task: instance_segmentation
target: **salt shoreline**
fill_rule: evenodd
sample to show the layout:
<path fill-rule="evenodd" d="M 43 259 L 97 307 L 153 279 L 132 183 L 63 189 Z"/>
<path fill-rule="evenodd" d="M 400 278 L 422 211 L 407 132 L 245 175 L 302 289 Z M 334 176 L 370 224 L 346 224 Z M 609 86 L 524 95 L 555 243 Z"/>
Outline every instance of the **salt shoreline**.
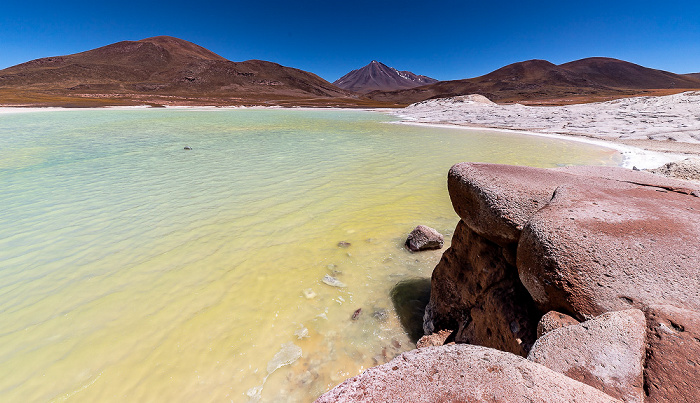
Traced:
<path fill-rule="evenodd" d="M 594 145 L 615 150 L 621 153 L 623 157 L 622 167 L 628 168 L 651 169 L 656 168 L 670 162 L 675 162 L 689 157 L 685 154 L 673 153 L 669 153 L 645 150 L 641 148 L 614 142 L 610 140 L 595 139 L 583 136 L 542 133 L 521 130 L 507 129 L 500 129 L 487 127 L 467 126 L 458 124 L 436 123 L 430 123 L 410 121 L 399 121 L 392 124 L 399 124 L 445 128 L 458 129 L 470 131 L 490 131 L 502 133 L 511 133 L 577 142 Z"/>
<path fill-rule="evenodd" d="M 518 104 L 506 105 L 496 104 L 478 94 L 426 100 L 389 113 L 402 119 L 402 123 L 441 125 L 440 127 L 457 127 L 474 130 L 495 130 L 584 142 L 618 150 L 626 157 L 623 166 L 630 168 L 635 166 L 642 169 L 655 168 L 666 163 L 680 160 L 700 153 L 700 92 L 693 91 L 668 96 L 627 98 L 604 102 L 561 106 L 526 106 Z"/>

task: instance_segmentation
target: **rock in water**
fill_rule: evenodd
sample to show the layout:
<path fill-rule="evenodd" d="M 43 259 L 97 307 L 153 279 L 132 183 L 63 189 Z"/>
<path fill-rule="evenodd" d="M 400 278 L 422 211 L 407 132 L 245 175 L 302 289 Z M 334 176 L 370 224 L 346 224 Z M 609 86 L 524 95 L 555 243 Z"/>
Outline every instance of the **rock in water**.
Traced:
<path fill-rule="evenodd" d="M 193 149 L 189 146 L 185 146 L 184 149 L 185 150 L 191 150 Z"/>
<path fill-rule="evenodd" d="M 280 351 L 276 353 L 270 362 L 268 362 L 267 369 L 268 374 L 272 373 L 283 366 L 291 364 L 297 360 L 302 356 L 302 349 L 294 344 L 289 342 L 282 345 Z"/>
<path fill-rule="evenodd" d="M 406 241 L 406 245 L 410 250 L 415 252 L 424 250 L 439 249 L 443 247 L 444 239 L 440 233 L 434 229 L 423 225 L 419 225 L 409 234 Z"/>
<path fill-rule="evenodd" d="M 341 288 L 346 287 L 346 284 L 333 277 L 329 275 L 325 275 L 322 280 L 322 282 L 330 286 L 337 287 Z"/>

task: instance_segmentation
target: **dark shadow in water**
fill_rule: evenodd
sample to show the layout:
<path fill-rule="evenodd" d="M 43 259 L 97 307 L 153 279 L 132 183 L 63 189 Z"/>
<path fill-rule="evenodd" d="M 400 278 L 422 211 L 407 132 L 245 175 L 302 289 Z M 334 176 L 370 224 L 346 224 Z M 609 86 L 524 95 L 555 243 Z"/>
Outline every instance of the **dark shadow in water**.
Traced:
<path fill-rule="evenodd" d="M 425 308 L 429 301 L 430 296 L 431 282 L 430 278 L 418 278 L 401 281 L 392 288 L 390 296 L 401 323 L 413 343 L 417 342 L 423 335 L 423 316 Z"/>

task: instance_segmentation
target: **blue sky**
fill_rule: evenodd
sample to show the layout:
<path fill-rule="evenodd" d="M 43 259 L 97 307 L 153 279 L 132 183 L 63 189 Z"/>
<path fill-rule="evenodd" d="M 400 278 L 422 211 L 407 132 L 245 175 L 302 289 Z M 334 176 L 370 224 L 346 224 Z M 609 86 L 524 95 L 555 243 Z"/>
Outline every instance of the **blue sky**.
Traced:
<path fill-rule="evenodd" d="M 545 59 L 558 64 L 590 56 L 614 57 L 650 67 L 681 73 L 700 72 L 700 1 L 539 1 L 375 1 L 360 0 L 341 2 L 330 0 L 277 1 L 253 0 L 220 2 L 205 0 L 196 1 L 122 2 L 91 1 L 63 1 L 5 2 L 0 13 L 0 69 L 36 58 L 80 52 L 123 40 L 136 40 L 159 35 L 175 36 L 201 45 L 233 61 L 263 59 L 313 72 L 330 81 L 373 60 L 379 60 L 393 67 L 444 80 L 475 77 L 511 63 L 531 59 Z"/>

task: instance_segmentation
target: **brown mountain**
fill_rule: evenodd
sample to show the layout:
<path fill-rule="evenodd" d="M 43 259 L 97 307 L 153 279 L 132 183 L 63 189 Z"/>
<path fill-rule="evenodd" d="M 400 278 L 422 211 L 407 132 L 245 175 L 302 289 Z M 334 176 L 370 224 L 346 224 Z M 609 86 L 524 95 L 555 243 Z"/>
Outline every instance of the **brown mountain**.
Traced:
<path fill-rule="evenodd" d="M 688 77 L 692 79 L 700 79 L 700 73 L 690 73 L 688 74 L 683 74 L 683 76 Z"/>
<path fill-rule="evenodd" d="M 377 61 L 372 61 L 367 65 L 359 69 L 350 72 L 332 83 L 335 85 L 346 90 L 362 93 L 366 93 L 376 90 L 385 91 L 389 91 L 412 88 L 437 82 L 438 80 L 422 75 L 417 75 L 408 71 L 400 71 Z"/>
<path fill-rule="evenodd" d="M 200 46 L 184 40 L 165 36 L 161 36 L 137 41 L 124 41 L 76 54 L 38 59 L 8 68 L 0 71 L 0 103 L 70 104 L 83 105 L 87 103 L 128 104 L 149 102 L 153 103 L 236 104 L 240 103 L 277 104 L 293 103 L 332 104 L 358 103 L 357 96 L 330 83 L 311 73 L 269 62 L 258 60 L 232 62 Z"/>
<path fill-rule="evenodd" d="M 493 101 L 504 102 L 549 103 L 569 103 L 654 93 L 666 93 L 679 92 L 685 89 L 700 89 L 700 79 L 687 75 L 681 75 L 648 68 L 624 61 L 608 58 L 588 58 L 558 65 L 542 60 L 533 60 L 511 64 L 483 76 L 464 80 L 444 81 L 411 89 L 387 92 L 383 91 L 375 91 L 365 95 L 373 100 L 406 104 L 421 101 L 426 99 L 478 93 L 486 96 Z"/>

